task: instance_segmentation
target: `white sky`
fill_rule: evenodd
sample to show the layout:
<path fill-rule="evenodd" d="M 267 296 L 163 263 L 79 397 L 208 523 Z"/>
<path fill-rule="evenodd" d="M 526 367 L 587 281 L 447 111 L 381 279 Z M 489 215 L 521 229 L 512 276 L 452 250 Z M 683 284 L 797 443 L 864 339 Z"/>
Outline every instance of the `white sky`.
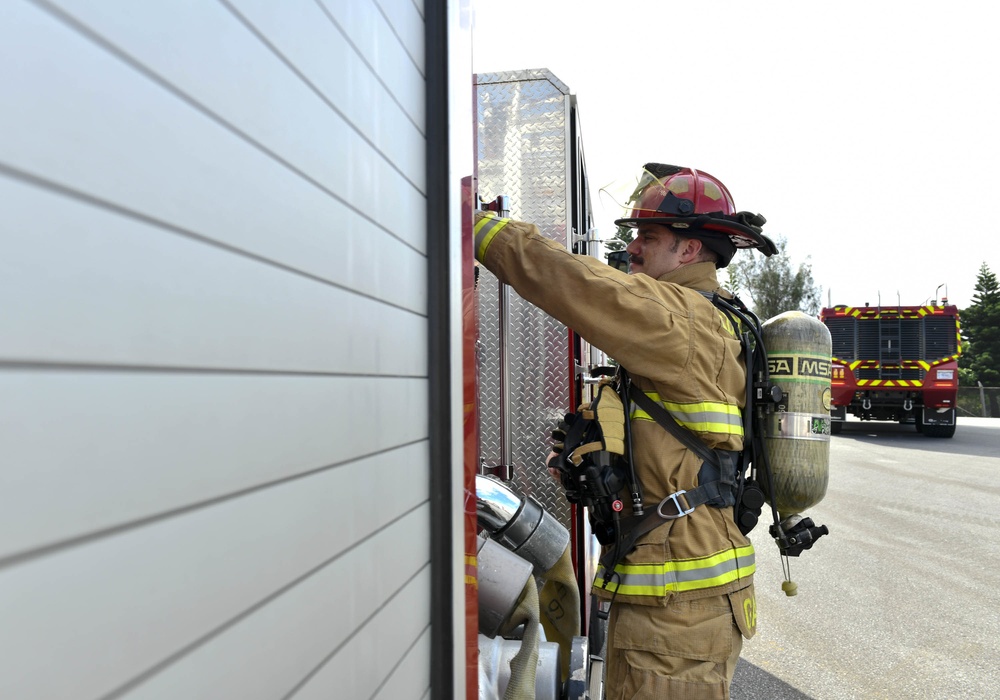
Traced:
<path fill-rule="evenodd" d="M 654 161 L 699 168 L 716 176 L 732 191 L 737 207 L 765 214 L 768 235 L 785 234 L 793 267 L 809 259 L 824 304 L 898 303 L 919 305 L 947 288 L 948 303 L 969 306 L 981 263 L 1000 275 L 1000 119 L 998 113 L 1000 49 L 988 3 L 881 0 L 818 2 L 783 0 L 575 0 L 474 0 L 473 69 L 478 72 L 547 68 L 578 96 L 585 156 L 595 204 L 599 186 L 637 174 L 643 162 Z M 613 213 L 595 211 L 601 237 L 613 235 Z"/>

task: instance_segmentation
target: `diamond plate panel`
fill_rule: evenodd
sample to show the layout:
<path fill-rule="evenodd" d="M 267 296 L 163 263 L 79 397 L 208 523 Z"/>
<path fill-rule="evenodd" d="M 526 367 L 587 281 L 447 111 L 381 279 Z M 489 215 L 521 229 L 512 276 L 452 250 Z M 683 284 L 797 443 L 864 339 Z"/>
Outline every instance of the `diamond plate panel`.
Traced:
<path fill-rule="evenodd" d="M 479 281 L 481 454 L 487 466 L 501 464 L 501 411 L 509 417 L 510 447 L 514 483 L 533 497 L 569 529 L 571 513 L 560 488 L 550 478 L 544 465 L 549 443 L 549 433 L 568 408 L 570 400 L 570 342 L 567 328 L 508 290 L 506 324 L 500 329 L 500 285 L 493 274 L 481 269 Z M 545 70 L 478 75 L 478 192 L 486 201 L 502 194 L 510 197 L 511 217 L 537 224 L 543 234 L 567 246 L 570 217 L 571 154 L 569 89 Z M 508 386 L 505 397 L 500 395 L 500 342 L 506 342 Z"/>

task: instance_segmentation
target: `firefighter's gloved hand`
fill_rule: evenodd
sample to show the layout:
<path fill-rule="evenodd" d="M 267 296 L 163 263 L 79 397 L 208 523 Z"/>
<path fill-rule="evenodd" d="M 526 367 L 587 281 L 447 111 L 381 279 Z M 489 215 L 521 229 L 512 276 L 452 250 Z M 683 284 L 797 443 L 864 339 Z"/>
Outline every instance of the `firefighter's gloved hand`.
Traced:
<path fill-rule="evenodd" d="M 599 451 L 606 451 L 616 455 L 624 455 L 625 417 L 623 403 L 613 386 L 608 382 L 602 380 L 596 391 L 596 397 L 592 403 L 582 405 L 577 415 L 582 425 L 587 426 L 577 442 L 569 437 L 569 451 L 565 458 L 575 466 L 579 466 L 586 455 Z M 574 435 L 580 433 L 574 429 Z"/>
<path fill-rule="evenodd" d="M 566 414 L 565 418 L 558 425 L 550 434 L 554 442 L 552 446 L 552 450 L 554 454 L 561 454 L 565 447 L 565 439 L 573 423 L 577 419 L 577 414 Z"/>
<path fill-rule="evenodd" d="M 546 459 L 547 470 L 554 481 L 561 485 L 562 480 L 560 467 L 556 466 L 561 454 L 553 449 L 549 454 Z M 552 460 L 558 460 L 554 463 Z"/>

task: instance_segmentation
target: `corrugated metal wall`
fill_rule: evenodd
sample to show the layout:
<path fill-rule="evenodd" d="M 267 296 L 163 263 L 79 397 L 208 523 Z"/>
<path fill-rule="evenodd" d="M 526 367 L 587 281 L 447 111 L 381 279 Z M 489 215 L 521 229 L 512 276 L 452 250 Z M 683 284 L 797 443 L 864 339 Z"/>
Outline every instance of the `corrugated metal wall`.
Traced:
<path fill-rule="evenodd" d="M 416 0 L 239 0 L 167 2 L 5 2 L 0 9 L 0 633 L 0 698 L 297 698 L 427 697 L 430 685 L 427 330 L 424 21 Z"/>

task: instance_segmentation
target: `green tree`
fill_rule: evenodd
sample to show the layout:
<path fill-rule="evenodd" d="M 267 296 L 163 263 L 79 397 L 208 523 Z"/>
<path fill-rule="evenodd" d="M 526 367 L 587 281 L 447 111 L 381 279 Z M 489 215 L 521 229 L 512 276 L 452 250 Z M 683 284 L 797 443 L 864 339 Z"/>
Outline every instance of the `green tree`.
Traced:
<path fill-rule="evenodd" d="M 635 233 L 635 229 L 622 225 L 618 225 L 614 237 L 606 242 L 606 248 L 609 250 L 605 254 L 609 264 L 624 272 L 628 272 L 628 254 L 624 252 L 627 245 L 633 240 Z"/>
<path fill-rule="evenodd" d="M 605 247 L 610 251 L 617 251 L 622 250 L 633 240 L 635 233 L 635 229 L 624 225 L 618 225 L 614 237 L 606 242 Z"/>
<path fill-rule="evenodd" d="M 959 312 L 963 338 L 963 353 L 959 359 L 961 384 L 976 386 L 979 381 L 985 386 L 1000 386 L 1000 285 L 996 276 L 984 262 L 979 271 L 971 306 Z"/>
<path fill-rule="evenodd" d="M 767 258 L 754 250 L 740 250 L 728 267 L 731 288 L 763 321 L 785 311 L 798 310 L 813 316 L 818 313 L 820 306 L 820 289 L 814 282 L 809 262 L 800 263 L 795 270 L 786 251 L 786 239 L 782 236 L 776 236 L 775 241 L 779 252 Z"/>

